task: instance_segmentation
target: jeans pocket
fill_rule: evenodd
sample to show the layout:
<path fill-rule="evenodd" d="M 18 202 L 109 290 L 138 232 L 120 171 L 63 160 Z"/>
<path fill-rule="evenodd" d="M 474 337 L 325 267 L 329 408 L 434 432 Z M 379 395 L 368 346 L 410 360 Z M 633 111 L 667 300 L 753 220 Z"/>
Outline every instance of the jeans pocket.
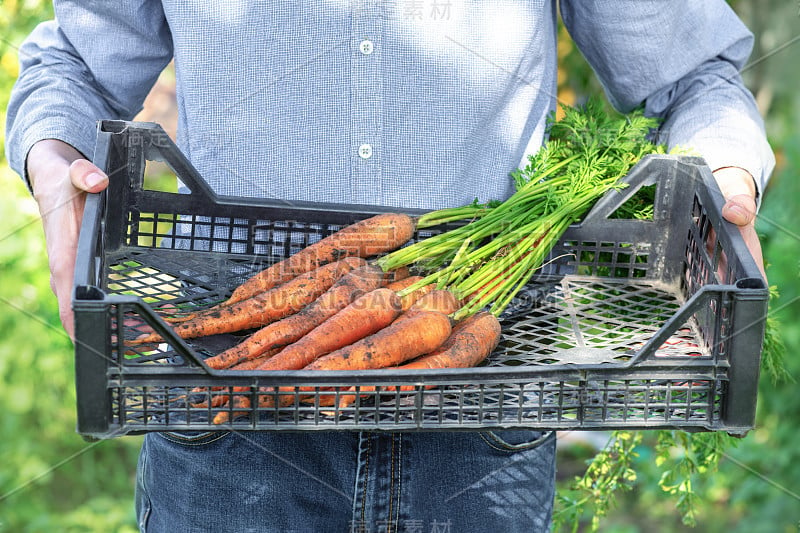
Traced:
<path fill-rule="evenodd" d="M 520 430 L 496 430 L 479 432 L 481 439 L 490 447 L 499 451 L 511 453 L 529 450 L 537 448 L 549 440 L 555 438 L 555 432 L 550 431 Z"/>
<path fill-rule="evenodd" d="M 174 443 L 186 446 L 203 446 L 217 441 L 229 435 L 230 431 L 173 431 L 169 432 L 158 432 L 157 434 L 164 439 Z"/>

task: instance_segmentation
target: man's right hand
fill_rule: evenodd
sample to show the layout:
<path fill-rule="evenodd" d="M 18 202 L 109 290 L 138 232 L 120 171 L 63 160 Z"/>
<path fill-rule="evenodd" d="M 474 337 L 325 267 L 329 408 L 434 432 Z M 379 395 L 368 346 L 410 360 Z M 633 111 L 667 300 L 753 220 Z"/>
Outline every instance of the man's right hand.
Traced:
<path fill-rule="evenodd" d="M 74 327 L 71 300 L 77 245 L 85 201 L 85 192 L 100 192 L 108 186 L 108 177 L 70 145 L 58 140 L 41 140 L 30 149 L 27 159 L 27 172 L 42 219 L 51 276 L 51 287 L 58 300 L 60 318 L 67 333 L 74 341 Z"/>

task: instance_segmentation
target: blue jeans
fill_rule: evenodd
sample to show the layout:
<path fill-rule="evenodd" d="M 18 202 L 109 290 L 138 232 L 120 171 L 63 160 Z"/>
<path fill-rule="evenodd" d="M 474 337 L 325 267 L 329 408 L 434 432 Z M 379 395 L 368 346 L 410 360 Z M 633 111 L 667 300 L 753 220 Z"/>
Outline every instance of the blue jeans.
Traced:
<path fill-rule="evenodd" d="M 555 462 L 555 434 L 530 431 L 462 432 L 357 433 L 344 431 L 292 433 L 268 432 L 221 432 L 197 434 L 151 433 L 145 438 L 138 465 L 136 504 L 140 529 L 147 532 L 242 532 L 379 533 L 477 532 L 500 531 L 504 533 L 547 531 L 551 515 L 554 492 Z"/>

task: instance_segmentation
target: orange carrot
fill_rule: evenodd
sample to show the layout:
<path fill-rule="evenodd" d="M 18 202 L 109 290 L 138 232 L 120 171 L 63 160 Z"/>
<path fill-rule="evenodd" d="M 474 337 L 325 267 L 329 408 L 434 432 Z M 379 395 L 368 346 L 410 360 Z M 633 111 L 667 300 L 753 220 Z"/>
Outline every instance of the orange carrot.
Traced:
<path fill-rule="evenodd" d="M 434 289 L 420 297 L 414 304 L 409 307 L 408 311 L 399 317 L 398 320 L 407 316 L 411 313 L 422 310 L 434 311 L 438 311 L 447 315 L 456 312 L 460 307 L 460 303 L 453 293 L 447 290 Z"/>
<path fill-rule="evenodd" d="M 227 307 L 214 309 L 173 327 L 175 334 L 182 338 L 193 338 L 260 327 L 295 313 L 299 311 L 329 289 L 338 278 L 353 269 L 364 265 L 364 259 L 346 258 L 301 275 L 278 287 Z M 162 336 L 153 333 L 141 336 L 127 344 L 137 344 L 158 342 Z"/>
<path fill-rule="evenodd" d="M 403 311 L 407 311 L 414 303 L 427 294 L 435 290 L 435 284 L 430 284 L 422 287 L 402 296 L 401 297 L 401 306 Z"/>
<path fill-rule="evenodd" d="M 387 287 L 392 284 L 399 283 L 410 277 L 410 269 L 405 266 L 397 269 L 388 271 L 384 273 L 384 277 Z"/>
<path fill-rule="evenodd" d="M 444 313 L 421 310 L 414 313 L 405 320 L 394 322 L 376 333 L 351 344 L 322 356 L 306 366 L 304 370 L 362 370 L 394 366 L 423 354 L 431 352 L 444 343 L 452 331 L 450 319 Z M 259 404 L 263 407 L 271 407 L 275 398 L 272 394 L 259 397 Z M 284 406 L 292 401 L 293 395 L 285 394 L 278 396 L 279 403 Z M 290 388 L 283 388 L 288 392 L 295 392 Z"/>
<path fill-rule="evenodd" d="M 482 311 L 456 324 L 453 328 L 451 334 L 441 346 L 428 354 L 393 368 L 402 370 L 411 369 L 466 368 L 475 366 L 482 362 L 497 346 L 501 337 L 501 326 L 496 317 L 490 313 Z M 416 391 L 416 385 L 382 387 L 384 392 L 406 391 Z M 355 401 L 355 394 L 348 394 L 339 396 L 339 407 L 346 407 Z M 374 392 L 375 386 L 361 386 L 360 392 Z"/>
<path fill-rule="evenodd" d="M 256 358 L 243 361 L 232 366 L 227 370 L 236 371 L 241 371 L 254 370 L 261 364 L 271 357 L 278 353 L 281 349 L 279 348 L 268 350 L 268 351 Z"/>
<path fill-rule="evenodd" d="M 396 368 L 403 369 L 465 368 L 475 366 L 484 360 L 498 345 L 501 335 L 501 327 L 497 318 L 489 312 L 482 311 L 457 323 L 447 340 L 437 349 L 428 354 Z"/>
<path fill-rule="evenodd" d="M 304 368 L 310 370 L 358 370 L 393 366 L 436 349 L 447 339 L 451 332 L 450 319 L 444 314 L 437 311 L 426 311 L 420 310 L 401 322 L 395 322 L 376 333 L 345 347 L 332 352 L 319 358 Z"/>
<path fill-rule="evenodd" d="M 398 292 L 423 279 L 423 276 L 414 275 L 416 276 L 409 276 L 405 278 L 391 282 L 386 287 L 396 292 Z"/>
<path fill-rule="evenodd" d="M 368 257 L 399 248 L 412 237 L 415 227 L 413 219 L 405 214 L 388 213 L 375 216 L 353 224 L 307 247 L 284 260 L 274 264 L 254 275 L 237 288 L 222 306 L 227 306 L 260 293 L 304 273 L 347 256 Z"/>
<path fill-rule="evenodd" d="M 392 291 L 386 288 L 381 288 L 372 291 L 358 298 L 349 305 L 325 321 L 294 343 L 290 345 L 258 367 L 259 370 L 290 370 L 302 368 L 320 356 L 353 343 L 380 330 L 392 322 L 400 313 L 399 297 Z"/>
<path fill-rule="evenodd" d="M 267 359 L 280 351 L 280 347 L 267 352 L 256 358 L 244 361 L 233 366 L 227 369 L 233 371 L 240 371 L 253 370 Z M 217 394 L 212 396 L 212 400 L 211 407 L 220 407 L 228 401 L 229 396 L 226 394 Z M 199 387 L 192 390 L 195 394 L 204 393 L 208 390 L 204 387 Z M 209 390 L 216 392 L 223 391 L 230 387 L 216 386 Z M 207 401 L 191 405 L 194 407 L 208 407 Z"/>
<path fill-rule="evenodd" d="M 209 392 L 211 400 L 210 406 L 214 408 L 223 406 L 227 400 L 228 396 L 221 394 L 212 394 L 214 392 L 218 392 L 224 389 L 226 387 L 212 387 L 211 390 L 213 392 Z M 207 399 L 191 404 L 192 407 L 197 408 L 209 408 L 209 403 Z M 206 394 L 207 390 L 206 388 L 200 388 L 192 391 L 195 394 Z"/>
<path fill-rule="evenodd" d="M 359 296 L 378 288 L 383 282 L 383 273 L 379 267 L 367 265 L 348 272 L 327 291 L 314 301 L 297 313 L 264 327 L 237 345 L 204 361 L 209 367 L 217 369 L 227 368 L 237 363 L 260 356 L 263 352 L 288 345 L 296 341 L 355 300 Z"/>

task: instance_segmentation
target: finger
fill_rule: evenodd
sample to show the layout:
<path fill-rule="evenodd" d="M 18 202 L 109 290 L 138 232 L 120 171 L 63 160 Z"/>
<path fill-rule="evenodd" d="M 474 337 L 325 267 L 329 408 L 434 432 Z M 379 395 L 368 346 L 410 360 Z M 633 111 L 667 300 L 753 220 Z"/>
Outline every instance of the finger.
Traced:
<path fill-rule="evenodd" d="M 744 194 L 740 194 L 729 198 L 722 209 L 722 215 L 726 220 L 739 226 L 747 226 L 753 224 L 756 216 L 756 205 L 754 199 L 748 195 Z"/>
<path fill-rule="evenodd" d="M 765 281 L 767 280 L 766 274 L 764 266 L 763 255 L 759 239 L 755 229 L 752 225 L 748 226 L 740 226 L 739 229 L 746 246 L 750 252 L 761 274 Z"/>
<path fill-rule="evenodd" d="M 74 316 L 73 312 L 71 308 L 71 302 L 67 301 L 62 305 L 61 300 L 59 300 L 59 313 L 62 324 L 65 330 L 68 334 L 70 338 L 74 343 Z"/>
<path fill-rule="evenodd" d="M 60 283 L 56 275 L 51 275 L 50 280 L 50 285 L 53 292 L 57 299 L 59 311 L 59 317 L 63 327 L 70 337 L 74 342 L 74 315 L 71 306 L 71 285 L 67 285 Z"/>
<path fill-rule="evenodd" d="M 89 192 L 95 193 L 104 190 L 108 184 L 108 178 L 105 173 L 89 161 L 85 159 L 77 159 L 70 164 L 70 177 L 72 184 L 77 188 Z"/>

